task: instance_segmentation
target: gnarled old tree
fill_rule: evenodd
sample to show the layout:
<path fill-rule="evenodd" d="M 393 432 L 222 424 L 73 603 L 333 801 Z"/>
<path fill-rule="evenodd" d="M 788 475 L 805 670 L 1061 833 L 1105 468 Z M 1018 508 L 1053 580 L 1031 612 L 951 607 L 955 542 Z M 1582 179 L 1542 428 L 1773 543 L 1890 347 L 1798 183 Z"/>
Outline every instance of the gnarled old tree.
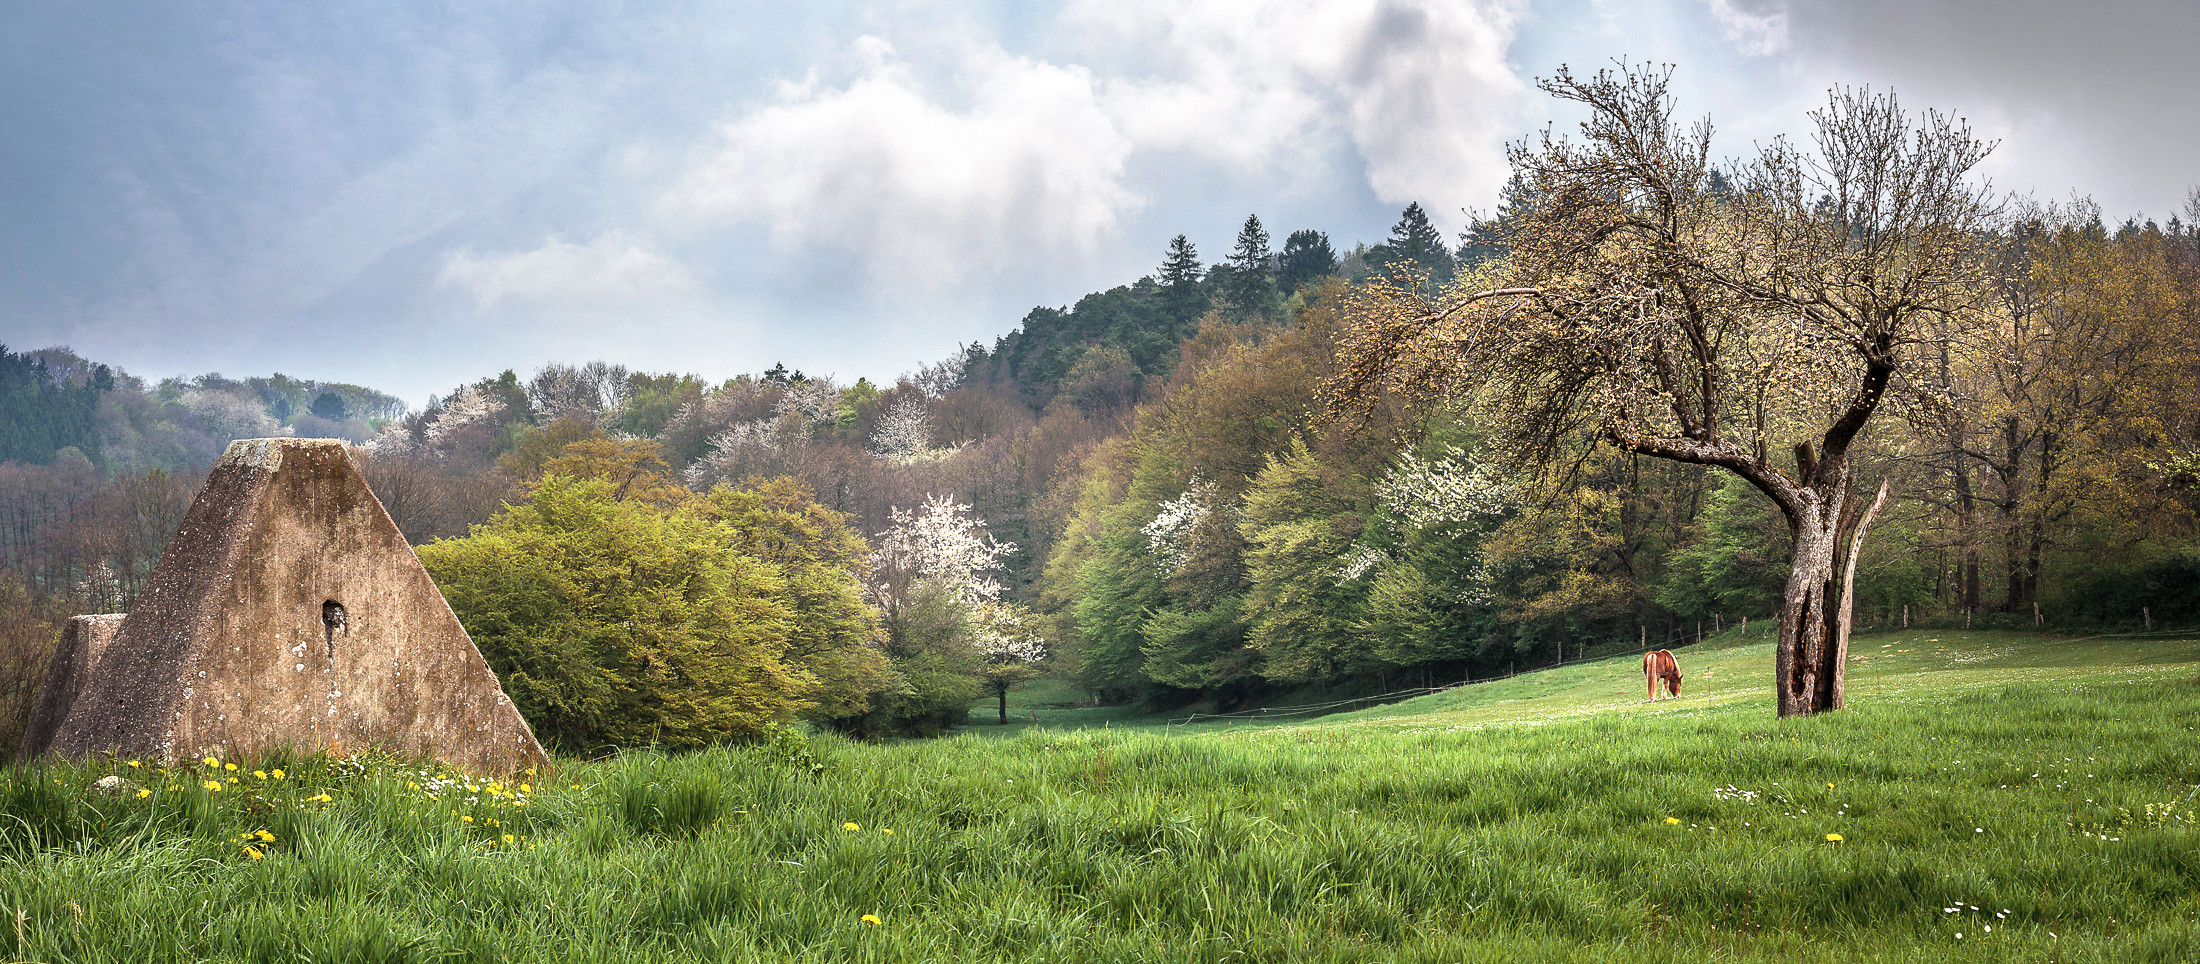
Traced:
<path fill-rule="evenodd" d="M 1550 135 L 1512 146 L 1509 159 L 1537 201 L 1509 237 L 1510 254 L 1426 299 L 1409 283 L 1370 286 L 1356 307 L 1357 322 L 1344 347 L 1345 371 L 1331 386 L 1332 411 L 1350 411 L 1388 390 L 1422 397 L 1471 396 L 1499 441 L 1528 464 L 1556 465 L 1565 446 L 1588 438 L 1642 455 L 1724 468 L 1747 480 L 1780 507 L 1794 534 L 1791 572 L 1782 601 L 1776 672 L 1780 716 L 1840 708 L 1856 553 L 1887 488 L 1867 505 L 1854 491 L 1852 457 L 1882 410 L 1903 414 L 1933 403 L 1927 362 L 1954 332 L 1976 323 L 1987 303 L 1987 267 L 1978 250 L 1999 210 L 1970 172 L 1989 150 L 1962 123 L 1932 112 L 1913 118 L 1888 94 L 1840 90 L 1817 112 L 1811 151 L 1777 140 L 1721 177 L 1710 164 L 1710 123 L 1677 124 L 1664 72 L 1625 67 L 1582 79 L 1563 69 L 1539 87 L 1589 111 L 1579 140 Z"/>

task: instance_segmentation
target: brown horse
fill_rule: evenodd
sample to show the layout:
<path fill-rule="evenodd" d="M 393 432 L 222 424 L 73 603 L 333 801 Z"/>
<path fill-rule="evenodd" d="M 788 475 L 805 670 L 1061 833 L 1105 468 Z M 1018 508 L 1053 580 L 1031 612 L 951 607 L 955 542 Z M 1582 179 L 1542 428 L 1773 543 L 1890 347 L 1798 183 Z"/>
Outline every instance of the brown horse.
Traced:
<path fill-rule="evenodd" d="M 1680 693 L 1682 678 L 1676 659 L 1668 650 L 1659 650 L 1645 653 L 1643 659 L 1643 668 L 1646 678 L 1649 701 L 1658 700 L 1658 683 L 1662 678 L 1671 697 L 1677 697 Z"/>

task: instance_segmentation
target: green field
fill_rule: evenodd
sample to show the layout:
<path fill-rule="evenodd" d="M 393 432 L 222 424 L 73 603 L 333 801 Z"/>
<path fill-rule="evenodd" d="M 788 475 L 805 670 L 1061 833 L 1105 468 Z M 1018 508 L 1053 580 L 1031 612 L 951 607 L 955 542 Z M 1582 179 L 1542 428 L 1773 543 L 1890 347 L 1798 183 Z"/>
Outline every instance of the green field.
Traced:
<path fill-rule="evenodd" d="M 1582 664 L 1311 721 L 1230 721 L 1171 727 L 1106 709 L 1056 708 L 1045 686 L 1010 708 L 1023 722 L 938 740 L 865 745 L 828 737 L 671 757 L 640 751 L 501 784 L 448 784 L 392 762 L 247 761 L 168 774 L 113 764 L 9 771 L 1 791 L 0 941 L 8 960 L 1052 960 L 1151 961 L 1766 960 L 2193 961 L 2200 955 L 2200 639 L 2062 639 L 2009 633 L 1922 631 L 1857 638 L 1846 712 L 1784 723 L 1771 717 L 1769 643 L 1728 639 L 1681 651 L 1685 697 L 1647 705 L 1633 656 Z M 118 792 L 91 786 L 112 773 L 131 782 Z"/>

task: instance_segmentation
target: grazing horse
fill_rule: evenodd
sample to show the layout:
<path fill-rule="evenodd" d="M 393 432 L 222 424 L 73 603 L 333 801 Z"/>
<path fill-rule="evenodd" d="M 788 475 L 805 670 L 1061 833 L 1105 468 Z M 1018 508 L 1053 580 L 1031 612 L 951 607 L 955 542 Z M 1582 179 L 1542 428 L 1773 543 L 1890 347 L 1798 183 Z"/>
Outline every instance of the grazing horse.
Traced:
<path fill-rule="evenodd" d="M 1643 668 L 1646 678 L 1649 701 L 1658 700 L 1658 684 L 1661 679 L 1665 682 L 1670 696 L 1677 697 L 1681 689 L 1682 677 L 1675 658 L 1668 650 L 1659 650 L 1645 653 L 1643 659 Z"/>

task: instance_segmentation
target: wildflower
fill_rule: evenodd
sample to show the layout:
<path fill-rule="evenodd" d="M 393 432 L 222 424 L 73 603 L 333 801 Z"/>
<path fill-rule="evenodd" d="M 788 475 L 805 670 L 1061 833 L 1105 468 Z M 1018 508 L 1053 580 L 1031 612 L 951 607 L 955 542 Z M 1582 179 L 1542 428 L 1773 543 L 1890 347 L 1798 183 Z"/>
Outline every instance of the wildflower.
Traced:
<path fill-rule="evenodd" d="M 861 828 L 859 824 L 851 821 L 843 824 L 844 831 L 860 831 Z"/>
<path fill-rule="evenodd" d="M 325 792 L 309 797 L 308 800 L 314 802 L 328 803 L 332 802 L 332 797 Z"/>
<path fill-rule="evenodd" d="M 512 834 L 507 833 L 502 836 L 503 841 L 508 844 L 515 843 L 517 838 Z"/>
<path fill-rule="evenodd" d="M 472 824 L 474 822 L 474 818 L 470 815 L 461 815 L 459 818 L 461 822 Z"/>
<path fill-rule="evenodd" d="M 1836 843 L 1842 842 L 1844 838 L 1839 833 L 1829 833 L 1825 835 L 1826 841 Z"/>
<path fill-rule="evenodd" d="M 243 846 L 243 854 L 250 859 L 255 860 L 259 860 L 263 858 L 264 854 L 259 850 L 249 845 Z"/>
<path fill-rule="evenodd" d="M 263 780 L 267 779 L 267 773 L 262 770 L 256 770 L 252 773 L 255 779 Z"/>
<path fill-rule="evenodd" d="M 142 765 L 140 761 L 136 760 L 130 760 L 127 765 L 133 768 L 141 768 Z"/>
<path fill-rule="evenodd" d="M 219 792 L 222 788 L 222 784 L 216 780 L 208 780 L 204 782 L 205 788 L 210 792 Z"/>
<path fill-rule="evenodd" d="M 224 765 L 226 770 L 231 771 L 236 771 L 239 767 L 234 763 L 229 763 Z"/>
<path fill-rule="evenodd" d="M 894 831 L 889 828 L 882 828 L 880 832 L 886 835 L 893 835 Z"/>
<path fill-rule="evenodd" d="M 1826 784 L 1827 789 L 1834 789 L 1834 784 L 1830 782 Z"/>
<path fill-rule="evenodd" d="M 275 841 L 275 836 L 269 831 L 263 829 L 255 832 L 255 834 L 263 843 L 271 843 Z"/>
<path fill-rule="evenodd" d="M 1678 817 L 1670 817 L 1665 818 L 1665 823 L 1669 825 L 1677 825 L 1682 822 Z"/>
<path fill-rule="evenodd" d="M 143 799 L 151 795 L 152 791 L 148 789 L 141 788 L 137 794 L 138 799 Z"/>
<path fill-rule="evenodd" d="M 525 775 L 532 777 L 537 776 L 536 768 L 530 767 L 524 770 Z"/>
<path fill-rule="evenodd" d="M 208 756 L 202 759 L 205 766 L 212 767 L 220 765 L 218 759 L 212 756 Z"/>
<path fill-rule="evenodd" d="M 532 789 L 531 785 L 523 782 L 519 787 L 519 791 L 522 793 L 531 793 Z"/>
<path fill-rule="evenodd" d="M 878 925 L 882 923 L 881 919 L 877 915 L 871 914 L 865 914 L 860 918 L 861 922 L 867 925 Z"/>

